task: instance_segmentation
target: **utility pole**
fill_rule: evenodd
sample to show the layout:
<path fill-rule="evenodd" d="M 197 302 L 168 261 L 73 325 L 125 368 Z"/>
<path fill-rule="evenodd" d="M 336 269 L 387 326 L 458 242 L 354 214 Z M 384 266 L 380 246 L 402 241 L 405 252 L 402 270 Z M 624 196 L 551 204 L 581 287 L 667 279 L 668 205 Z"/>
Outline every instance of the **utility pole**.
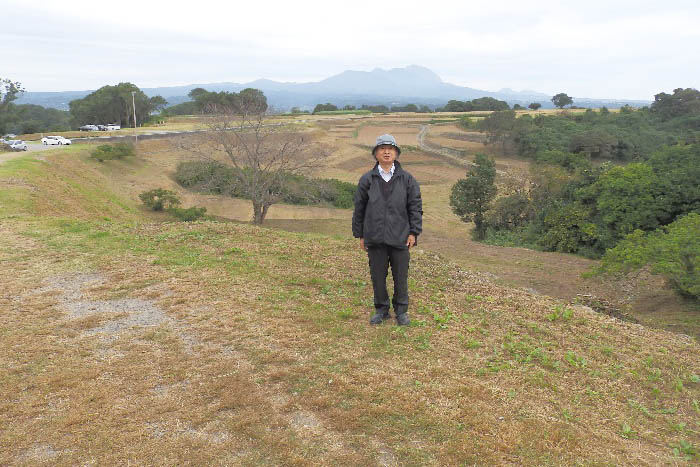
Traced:
<path fill-rule="evenodd" d="M 133 115 L 135 134 L 134 132 L 135 138 L 135 143 L 139 142 L 138 141 L 138 136 L 136 132 L 136 119 L 135 100 L 135 95 L 136 91 L 132 91 L 132 99 Z"/>
<path fill-rule="evenodd" d="M 134 129 L 136 129 L 136 120 L 135 101 L 135 95 L 136 91 L 132 91 L 132 105 L 133 109 L 134 125 Z"/>

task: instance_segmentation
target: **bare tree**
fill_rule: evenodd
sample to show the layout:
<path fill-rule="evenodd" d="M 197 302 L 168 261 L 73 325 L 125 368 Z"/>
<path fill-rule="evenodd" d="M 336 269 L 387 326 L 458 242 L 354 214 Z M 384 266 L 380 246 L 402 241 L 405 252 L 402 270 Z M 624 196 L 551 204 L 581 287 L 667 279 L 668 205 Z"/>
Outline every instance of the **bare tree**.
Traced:
<path fill-rule="evenodd" d="M 233 168 L 233 176 L 239 190 L 252 200 L 254 224 L 262 224 L 267 214 L 269 207 L 281 201 L 286 182 L 291 174 L 309 175 L 329 154 L 328 149 L 313 141 L 309 133 L 295 129 L 289 124 L 271 122 L 265 119 L 266 105 L 261 104 L 260 96 L 242 92 L 226 103 L 217 105 L 217 113 L 208 120 L 207 128 L 184 147 L 205 160 L 222 162 Z"/>

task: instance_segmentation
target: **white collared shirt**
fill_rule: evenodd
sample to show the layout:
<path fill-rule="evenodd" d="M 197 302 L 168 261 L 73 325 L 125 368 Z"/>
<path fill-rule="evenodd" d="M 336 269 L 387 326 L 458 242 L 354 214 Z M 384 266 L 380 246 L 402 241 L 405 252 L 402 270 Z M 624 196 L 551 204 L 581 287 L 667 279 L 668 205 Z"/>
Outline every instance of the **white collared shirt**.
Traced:
<path fill-rule="evenodd" d="M 379 173 L 382 178 L 385 182 L 389 182 L 391 179 L 395 171 L 395 164 L 392 163 L 392 165 L 389 171 L 384 171 L 382 167 L 378 163 L 378 167 Z"/>

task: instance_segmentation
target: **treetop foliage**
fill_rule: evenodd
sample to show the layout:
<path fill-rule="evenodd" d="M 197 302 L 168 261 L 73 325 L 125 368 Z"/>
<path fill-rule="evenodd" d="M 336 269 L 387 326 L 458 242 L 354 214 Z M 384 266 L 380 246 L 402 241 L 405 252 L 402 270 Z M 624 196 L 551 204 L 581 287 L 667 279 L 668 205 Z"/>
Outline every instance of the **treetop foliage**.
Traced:
<path fill-rule="evenodd" d="M 674 89 L 672 96 L 663 92 L 655 95 L 655 99 L 651 106 L 651 110 L 657 114 L 665 121 L 678 117 L 689 115 L 696 115 L 700 114 L 700 91 L 690 88 L 685 89 L 681 88 Z"/>
<path fill-rule="evenodd" d="M 561 108 L 565 107 L 565 106 L 573 104 L 573 99 L 565 93 L 559 93 L 554 96 L 551 99 L 552 102 L 556 107 Z"/>
<path fill-rule="evenodd" d="M 330 103 L 325 103 L 327 104 L 317 104 L 314 109 L 312 113 L 316 114 L 316 113 L 324 111 L 334 111 L 338 110 L 338 107 Z"/>
<path fill-rule="evenodd" d="M 134 127 L 134 104 L 137 124 L 142 123 L 147 120 L 152 112 L 167 105 L 167 101 L 160 96 L 148 97 L 134 84 L 126 82 L 113 86 L 104 86 L 83 98 L 74 100 L 69 103 L 70 113 L 73 126 L 76 127 L 87 124 L 101 124 L 118 123 L 123 127 Z"/>
<path fill-rule="evenodd" d="M 211 114 L 224 113 L 241 115 L 244 113 L 252 115 L 264 114 L 268 108 L 267 99 L 263 92 L 257 89 L 249 88 L 244 89 L 238 93 L 225 91 L 219 92 L 209 92 L 202 88 L 195 88 L 188 93 L 188 96 L 193 99 L 195 108 L 197 112 L 205 114 Z"/>
<path fill-rule="evenodd" d="M 468 101 L 450 100 L 444 107 L 435 110 L 439 112 L 458 112 L 481 111 L 496 111 L 509 110 L 510 108 L 507 102 L 490 97 L 483 97 Z"/>
<path fill-rule="evenodd" d="M 650 265 L 652 272 L 664 276 L 672 287 L 685 296 L 696 299 L 700 299 L 700 214 L 693 212 L 678 219 L 664 228 L 649 233 L 637 228 L 614 248 L 608 250 L 602 259 L 600 271 L 611 273 L 629 272 Z"/>

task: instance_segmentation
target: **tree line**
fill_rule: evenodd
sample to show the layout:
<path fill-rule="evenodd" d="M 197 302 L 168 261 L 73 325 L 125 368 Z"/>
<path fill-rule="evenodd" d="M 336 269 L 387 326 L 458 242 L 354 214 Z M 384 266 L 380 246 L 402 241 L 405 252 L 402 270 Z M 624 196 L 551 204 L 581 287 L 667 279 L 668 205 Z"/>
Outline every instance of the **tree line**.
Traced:
<path fill-rule="evenodd" d="M 248 112 L 265 113 L 268 109 L 267 99 L 263 92 L 257 89 L 249 88 L 244 89 L 238 93 L 225 91 L 219 92 L 210 92 L 201 87 L 192 89 L 188 94 L 191 101 L 179 104 L 169 107 L 165 110 L 165 115 L 184 115 L 207 114 L 217 114 L 223 112 L 227 109 L 238 109 L 239 113 L 243 108 Z"/>
<path fill-rule="evenodd" d="M 9 133 L 20 134 L 63 131 L 70 129 L 70 120 L 68 112 L 58 110 L 30 104 L 17 105 L 13 102 L 25 91 L 21 83 L 5 78 L 0 78 L 0 135 Z"/>
<path fill-rule="evenodd" d="M 18 105 L 13 102 L 25 91 L 20 83 L 5 79 L 0 79 L 0 134 L 11 133 L 22 134 L 66 131 L 87 124 L 102 124 L 117 123 L 124 127 L 134 126 L 134 103 L 137 124 L 142 124 L 150 119 L 151 114 L 161 110 L 168 104 L 162 96 L 147 97 L 138 87 L 131 83 L 120 83 L 114 86 L 104 86 L 81 99 L 75 99 L 69 103 L 70 111 L 63 111 L 31 104 Z"/>
<path fill-rule="evenodd" d="M 604 267 L 612 271 L 648 264 L 660 271 L 664 271 L 672 284 L 682 293 L 700 297 L 700 98 L 698 90 L 678 88 L 672 94 L 658 93 L 652 106 L 637 110 L 623 107 L 618 114 L 606 111 L 531 117 L 527 115 L 516 118 L 513 111 L 496 112 L 479 122 L 465 125 L 485 131 L 489 141 L 534 161 L 528 183 L 510 183 L 496 196 L 492 163 L 486 156 L 479 156 L 465 179 L 453 187 L 451 201 L 452 209 L 465 220 L 475 220 L 475 238 L 499 244 L 528 246 L 550 251 L 573 253 L 593 258 L 603 258 Z"/>

